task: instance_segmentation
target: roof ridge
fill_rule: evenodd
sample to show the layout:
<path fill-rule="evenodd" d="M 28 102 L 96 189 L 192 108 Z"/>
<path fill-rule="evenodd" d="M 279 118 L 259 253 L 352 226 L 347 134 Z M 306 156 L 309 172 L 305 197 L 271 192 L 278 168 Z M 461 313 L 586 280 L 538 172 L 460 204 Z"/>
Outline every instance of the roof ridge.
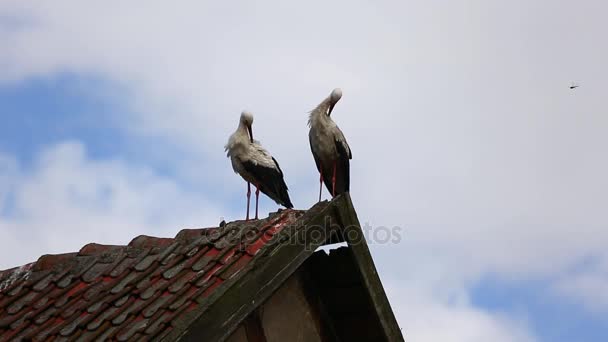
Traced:
<path fill-rule="evenodd" d="M 78 253 L 78 256 L 90 256 L 99 255 L 99 254 L 112 252 L 123 249 L 127 246 L 119 245 L 110 245 L 95 243 L 88 243 L 81 248 Z"/>
<path fill-rule="evenodd" d="M 50 270 L 57 265 L 73 260 L 73 258 L 79 254 L 79 252 L 70 252 L 72 253 L 52 254 L 46 254 L 39 257 L 37 261 L 33 263 L 33 270 L 36 271 Z"/>
<path fill-rule="evenodd" d="M 139 235 L 133 239 L 129 242 L 128 247 L 137 248 L 165 247 L 169 245 L 174 242 L 175 238 L 164 238 L 145 235 Z"/>
<path fill-rule="evenodd" d="M 186 240 L 189 241 L 194 240 L 208 233 L 216 230 L 220 228 L 217 227 L 210 227 L 206 228 L 185 228 L 180 230 L 176 235 L 174 239 L 177 240 L 182 241 Z"/>

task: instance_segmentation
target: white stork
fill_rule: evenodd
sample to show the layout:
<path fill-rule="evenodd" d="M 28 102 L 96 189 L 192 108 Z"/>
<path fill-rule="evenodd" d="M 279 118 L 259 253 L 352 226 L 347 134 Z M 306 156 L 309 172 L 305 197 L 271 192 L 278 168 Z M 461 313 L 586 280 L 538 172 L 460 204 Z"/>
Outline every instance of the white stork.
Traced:
<path fill-rule="evenodd" d="M 325 183 L 326 187 L 333 197 L 345 192 L 349 191 L 350 174 L 349 165 L 352 154 L 349 146 L 343 133 L 335 123 L 330 116 L 335 105 L 340 99 L 342 95 L 341 89 L 337 88 L 332 91 L 330 95 L 317 106 L 310 114 L 308 123 L 310 127 L 309 135 L 309 139 L 311 150 L 315 160 L 317 168 L 320 174 L 320 180 L 319 201 L 321 200 L 322 184 Z"/>
<path fill-rule="evenodd" d="M 249 208 L 252 182 L 256 188 L 256 208 L 255 219 L 258 219 L 258 206 L 259 192 L 261 191 L 277 203 L 288 208 L 293 207 L 288 194 L 288 189 L 285 183 L 282 171 L 278 163 L 253 137 L 252 131 L 253 115 L 247 111 L 243 111 L 240 117 L 239 125 L 236 131 L 231 135 L 225 148 L 228 157 L 230 157 L 233 169 L 237 173 L 247 182 L 247 211 L 246 220 L 249 220 Z"/>

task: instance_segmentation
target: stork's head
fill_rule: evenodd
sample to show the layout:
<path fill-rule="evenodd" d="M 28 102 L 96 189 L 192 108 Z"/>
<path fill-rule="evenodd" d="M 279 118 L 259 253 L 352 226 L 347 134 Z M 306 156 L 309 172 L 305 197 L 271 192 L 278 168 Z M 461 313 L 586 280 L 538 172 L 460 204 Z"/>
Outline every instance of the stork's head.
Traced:
<path fill-rule="evenodd" d="M 331 92 L 330 97 L 330 106 L 327 114 L 328 116 L 332 114 L 331 113 L 336 103 L 341 99 L 342 95 L 342 91 L 340 88 L 336 88 Z"/>
<path fill-rule="evenodd" d="M 252 128 L 253 118 L 253 114 L 246 110 L 241 113 L 240 122 L 247 130 L 249 134 L 250 140 L 253 144 L 254 138 L 253 140 Z"/>

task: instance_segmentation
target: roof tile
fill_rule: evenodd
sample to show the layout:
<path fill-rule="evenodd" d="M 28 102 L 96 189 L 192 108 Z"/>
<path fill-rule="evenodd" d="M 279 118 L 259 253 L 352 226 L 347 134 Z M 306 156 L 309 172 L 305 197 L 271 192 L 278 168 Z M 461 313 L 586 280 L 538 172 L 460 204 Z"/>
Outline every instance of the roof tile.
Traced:
<path fill-rule="evenodd" d="M 178 241 L 174 241 L 173 243 L 169 245 L 163 250 L 159 253 L 158 260 L 161 261 L 167 257 L 169 255 L 180 245 Z"/>
<path fill-rule="evenodd" d="M 212 267 L 210 267 L 208 271 L 204 273 L 204 275 L 200 278 L 198 280 L 195 284 L 196 286 L 200 287 L 205 285 L 218 271 L 218 270 L 222 268 L 222 265 L 220 264 L 215 263 Z"/>
<path fill-rule="evenodd" d="M 192 248 L 186 253 L 186 257 L 189 258 L 193 256 L 199 251 L 201 247 L 200 246 L 196 246 Z"/>
<path fill-rule="evenodd" d="M 15 321 L 19 319 L 19 316 L 15 315 L 5 315 L 1 318 L 0 319 L 0 329 L 8 327 Z"/>
<path fill-rule="evenodd" d="M 168 318 L 172 316 L 172 313 L 164 310 L 158 312 L 156 316 L 150 319 L 151 322 L 145 330 L 144 333 L 148 335 L 153 335 L 160 329 L 165 325 L 165 323 L 168 319 Z"/>
<path fill-rule="evenodd" d="M 75 277 L 71 274 L 66 274 L 57 284 L 57 286 L 60 288 L 65 288 L 71 284 L 72 280 Z"/>
<path fill-rule="evenodd" d="M 143 330 L 147 327 L 149 319 L 144 319 L 137 317 L 135 319 L 116 335 L 117 341 L 127 341 L 132 337 L 138 332 Z"/>
<path fill-rule="evenodd" d="M 185 274 L 180 277 L 180 278 L 176 280 L 168 287 L 168 291 L 172 293 L 175 293 L 179 291 L 189 282 L 194 279 L 197 275 L 197 273 L 193 272 L 185 272 Z"/>
<path fill-rule="evenodd" d="M 44 311 L 40 314 L 38 314 L 34 322 L 39 325 L 43 324 L 44 323 L 53 315 L 58 311 L 58 309 L 52 306 L 50 307 L 49 307 Z"/>
<path fill-rule="evenodd" d="M 12 338 L 20 332 L 20 330 L 7 330 L 0 335 L 0 342 L 10 341 Z"/>
<path fill-rule="evenodd" d="M 162 274 L 165 279 L 170 279 L 176 276 L 184 267 L 188 260 L 184 261 L 183 261 L 176 265 L 163 272 Z"/>
<path fill-rule="evenodd" d="M 102 333 L 98 336 L 96 338 L 97 341 L 105 341 L 110 339 L 110 337 L 114 335 L 120 328 L 120 326 L 116 326 L 112 325 L 108 322 L 106 322 L 106 324 L 99 329 Z"/>
<path fill-rule="evenodd" d="M 38 294 L 37 292 L 31 292 L 17 300 L 10 306 L 5 310 L 10 314 L 14 314 L 20 311 L 23 307 L 27 305 L 34 300 L 34 298 L 39 295 Z"/>
<path fill-rule="evenodd" d="M 92 318 L 91 315 L 86 312 L 85 312 L 81 314 L 75 319 L 66 324 L 63 329 L 60 330 L 59 334 L 63 336 L 68 336 L 72 334 L 77 327 L 87 320 Z"/>
<path fill-rule="evenodd" d="M 102 275 L 104 271 L 108 270 L 108 264 L 102 263 L 96 263 L 88 270 L 82 275 L 82 279 L 83 281 L 88 283 L 92 282 Z"/>
<path fill-rule="evenodd" d="M 38 331 L 35 337 L 41 340 L 49 340 L 50 336 L 51 336 L 55 335 L 58 331 L 62 329 L 66 322 L 63 318 L 59 317 L 54 317 L 54 318 L 50 320 L 44 325 L 45 329 Z"/>
<path fill-rule="evenodd" d="M 180 292 L 177 297 L 177 299 L 174 298 L 174 302 L 168 307 L 171 310 L 177 310 L 183 306 L 186 302 L 190 301 L 190 300 L 199 289 L 198 287 L 192 286 L 188 286 L 183 289 Z"/>
<path fill-rule="evenodd" d="M 130 294 L 127 294 L 125 295 L 119 299 L 115 301 L 114 302 L 114 306 L 119 307 L 120 307 L 128 301 L 130 297 Z"/>
<path fill-rule="evenodd" d="M 258 239 L 257 239 L 252 243 L 248 246 L 245 249 L 249 255 L 254 256 L 255 256 L 260 249 L 271 239 L 263 233 L 262 233 Z"/>
<path fill-rule="evenodd" d="M 99 302 L 95 302 L 92 306 L 91 304 L 87 309 L 87 312 L 92 314 L 99 310 L 102 306 L 106 305 L 107 304 L 101 301 L 97 301 Z"/>
<path fill-rule="evenodd" d="M 16 283 L 15 286 L 9 287 L 7 288 L 7 292 L 8 296 L 15 296 L 19 294 L 23 288 L 24 283 Z"/>
<path fill-rule="evenodd" d="M 115 278 L 121 276 L 124 272 L 128 270 L 134 262 L 134 258 L 128 257 L 125 254 L 125 257 L 118 262 L 118 263 L 109 274 L 110 276 Z"/>
<path fill-rule="evenodd" d="M 232 263 L 220 273 L 220 277 L 225 280 L 230 278 L 237 274 L 239 272 L 249 263 L 252 258 L 249 254 L 245 254 L 243 255 L 242 255 Z"/>
<path fill-rule="evenodd" d="M 124 305 L 121 309 L 122 310 L 119 315 L 118 315 L 112 320 L 112 324 L 119 325 L 123 323 L 129 316 L 133 314 L 137 314 L 140 310 L 148 304 L 148 302 L 136 299 L 135 297 L 131 297 L 128 303 L 128 305 Z"/>
<path fill-rule="evenodd" d="M 83 309 L 87 306 L 87 302 L 83 299 L 80 299 L 76 300 L 72 300 L 68 307 L 64 308 L 60 316 L 66 319 L 70 317 L 78 311 L 82 311 L 80 310 Z"/>
<path fill-rule="evenodd" d="M 49 274 L 43 278 L 36 283 L 32 288 L 35 291 L 41 291 L 47 288 L 49 284 L 53 278 L 53 274 Z"/>
<path fill-rule="evenodd" d="M 84 292 L 82 296 L 85 300 L 89 301 L 99 296 L 100 295 L 104 295 L 108 292 L 107 289 L 107 285 L 106 283 L 105 285 L 103 281 L 101 282 L 97 282 L 88 287 L 88 289 Z"/>
<path fill-rule="evenodd" d="M 214 260 L 215 256 L 219 254 L 220 252 L 221 251 L 215 248 L 216 247 L 206 248 L 205 254 L 202 255 L 199 260 L 192 265 L 192 270 L 195 271 L 199 271 L 203 269 L 210 261 Z"/>
<path fill-rule="evenodd" d="M 32 325 L 28 325 L 26 329 L 21 330 L 19 334 L 15 336 L 14 340 L 19 341 L 28 341 L 32 339 L 32 335 L 34 335 L 37 327 Z"/>
<path fill-rule="evenodd" d="M 226 250 L 225 254 L 224 252 L 223 254 L 219 260 L 220 263 L 225 264 L 226 264 L 232 259 L 236 252 L 236 247 L 234 247 Z"/>
<path fill-rule="evenodd" d="M 137 273 L 130 273 L 121 280 L 120 279 L 119 283 L 110 290 L 110 293 L 115 294 L 121 292 L 124 288 L 135 280 L 140 275 Z"/>
<path fill-rule="evenodd" d="M 49 296 L 44 296 L 40 298 L 32 305 L 32 308 L 37 310 L 40 309 L 48 304 L 50 299 Z"/>
<path fill-rule="evenodd" d="M 143 316 L 147 318 L 151 317 L 152 316 L 166 303 L 172 299 L 171 293 L 167 291 L 165 291 L 155 301 L 143 310 Z"/>
<path fill-rule="evenodd" d="M 199 304 L 204 302 L 204 301 L 215 289 L 221 285 L 223 281 L 220 279 L 216 277 L 215 277 L 209 281 L 206 285 L 204 290 L 202 292 L 196 299 L 196 300 Z"/>
<path fill-rule="evenodd" d="M 158 259 L 158 255 L 153 255 L 151 254 L 142 259 L 134 268 L 136 271 L 140 271 L 140 272 L 145 270 L 152 265 L 152 263 Z"/>
<path fill-rule="evenodd" d="M 162 278 L 157 278 L 153 281 L 152 281 L 151 285 L 146 288 L 140 295 L 141 299 L 146 300 L 154 296 L 156 292 L 165 287 L 169 283 L 166 279 Z"/>
<path fill-rule="evenodd" d="M 160 259 L 159 257 L 160 263 L 160 264 L 164 266 L 167 265 L 171 264 L 171 265 L 176 263 L 178 258 L 182 255 L 176 251 L 169 253 L 163 258 L 162 259 L 162 254 Z"/>
<path fill-rule="evenodd" d="M 64 294 L 59 296 L 54 302 L 55 307 L 62 307 L 72 299 L 76 297 L 81 293 L 85 291 L 87 287 L 87 283 L 74 283 L 71 288 L 64 293 Z"/>
<path fill-rule="evenodd" d="M 118 308 L 112 306 L 99 314 L 101 315 L 96 316 L 92 321 L 87 324 L 87 329 L 93 331 L 91 330 L 95 330 L 98 328 L 109 318 L 118 312 Z"/>
<path fill-rule="evenodd" d="M 23 326 L 25 322 L 25 320 L 29 319 L 32 316 L 33 312 L 28 312 L 26 313 L 20 317 L 16 320 L 14 321 L 9 325 L 10 329 L 15 330 L 16 330 Z"/>

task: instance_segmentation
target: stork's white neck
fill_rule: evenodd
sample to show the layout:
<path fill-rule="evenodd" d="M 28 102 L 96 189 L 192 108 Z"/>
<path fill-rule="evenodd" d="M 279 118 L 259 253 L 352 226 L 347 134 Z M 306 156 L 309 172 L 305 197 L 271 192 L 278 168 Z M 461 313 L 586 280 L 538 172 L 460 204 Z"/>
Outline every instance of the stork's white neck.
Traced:
<path fill-rule="evenodd" d="M 330 121 L 332 121 L 331 118 L 327 113 L 329 109 L 331 102 L 331 101 L 330 97 L 328 97 L 315 108 L 311 113 L 309 119 L 309 124 L 312 125 L 318 122 L 320 123 L 324 123 Z"/>

